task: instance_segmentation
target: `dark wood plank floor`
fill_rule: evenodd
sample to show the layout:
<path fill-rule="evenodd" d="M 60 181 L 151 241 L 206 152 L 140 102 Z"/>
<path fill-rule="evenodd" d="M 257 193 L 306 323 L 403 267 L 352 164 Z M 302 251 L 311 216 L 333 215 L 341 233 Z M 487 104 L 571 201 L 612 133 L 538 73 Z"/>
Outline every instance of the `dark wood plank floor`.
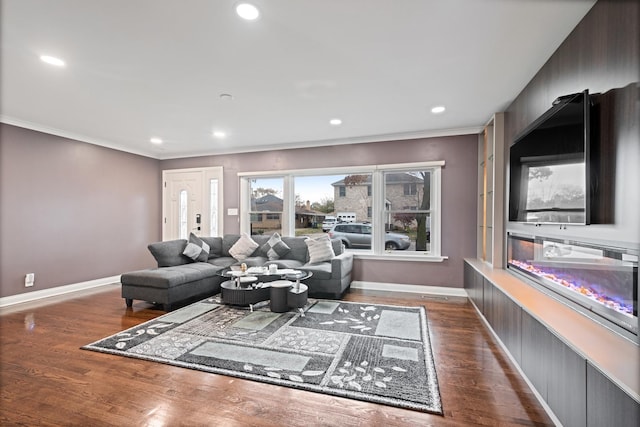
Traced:
<path fill-rule="evenodd" d="M 126 309 L 118 287 L 111 286 L 99 292 L 59 297 L 45 305 L 32 303 L 3 310 L 0 320 L 0 425 L 59 426 L 143 425 L 148 426 L 510 426 L 547 426 L 553 424 L 518 373 L 487 331 L 469 302 L 461 298 L 422 297 L 418 295 L 355 291 L 347 295 L 347 300 L 402 305 L 422 305 L 426 306 L 445 416 L 435 415 L 249 381 L 150 362 L 81 350 L 81 346 L 163 314 L 148 303 L 135 302 L 133 309 Z"/>

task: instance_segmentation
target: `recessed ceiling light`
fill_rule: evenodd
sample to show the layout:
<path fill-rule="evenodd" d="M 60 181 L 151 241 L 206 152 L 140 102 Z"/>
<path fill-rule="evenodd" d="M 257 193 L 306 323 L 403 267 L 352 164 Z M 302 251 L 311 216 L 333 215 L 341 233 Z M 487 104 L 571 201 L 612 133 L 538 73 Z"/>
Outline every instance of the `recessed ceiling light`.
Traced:
<path fill-rule="evenodd" d="M 242 18 L 246 20 L 254 20 L 259 17 L 260 13 L 256 6 L 248 3 L 241 3 L 236 6 L 236 13 Z"/>
<path fill-rule="evenodd" d="M 342 124 L 342 120 L 337 118 L 333 118 L 335 119 L 331 119 L 329 123 L 334 126 L 338 126 Z"/>
<path fill-rule="evenodd" d="M 222 138 L 226 137 L 226 133 L 222 131 L 214 131 L 213 134 L 214 137 L 218 138 Z"/>
<path fill-rule="evenodd" d="M 163 143 L 162 139 L 155 137 L 154 137 L 150 139 L 150 142 L 154 144 L 158 145 Z"/>
<path fill-rule="evenodd" d="M 40 58 L 43 62 L 48 63 L 48 64 L 60 67 L 64 67 L 66 65 L 64 61 L 61 59 L 51 56 L 45 55 L 41 55 Z"/>
<path fill-rule="evenodd" d="M 233 96 L 231 94 L 225 93 L 221 93 L 219 96 L 220 99 L 224 101 L 229 101 L 233 100 Z"/>
<path fill-rule="evenodd" d="M 432 108 L 431 111 L 433 114 L 437 114 L 442 113 L 446 110 L 444 106 L 436 106 Z"/>

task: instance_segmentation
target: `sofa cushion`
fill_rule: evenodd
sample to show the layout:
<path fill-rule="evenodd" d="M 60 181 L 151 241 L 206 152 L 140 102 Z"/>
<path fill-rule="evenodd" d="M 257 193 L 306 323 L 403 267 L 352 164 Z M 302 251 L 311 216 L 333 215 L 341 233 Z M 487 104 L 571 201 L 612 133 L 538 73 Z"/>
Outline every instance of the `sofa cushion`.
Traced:
<path fill-rule="evenodd" d="M 284 257 L 286 259 L 298 260 L 303 264 L 308 261 L 308 249 L 303 237 L 281 237 L 282 241 L 289 246 L 290 250 Z"/>
<path fill-rule="evenodd" d="M 276 260 L 281 258 L 285 256 L 290 250 L 289 246 L 286 245 L 282 240 L 279 234 L 276 231 L 263 246 L 260 248 L 263 253 L 265 253 L 269 260 Z"/>
<path fill-rule="evenodd" d="M 183 255 L 184 250 L 187 245 L 187 239 L 178 239 L 174 240 L 154 243 L 148 245 L 149 250 L 157 262 L 159 267 L 168 267 L 186 264 L 192 262 L 192 260 Z"/>
<path fill-rule="evenodd" d="M 200 237 L 204 242 L 208 244 L 210 248 L 209 253 L 209 258 L 220 257 L 222 256 L 222 237 Z"/>
<path fill-rule="evenodd" d="M 126 273 L 121 276 L 121 283 L 124 285 L 129 285 L 144 286 L 165 289 L 176 286 L 210 277 L 214 277 L 220 268 L 206 263 L 194 263 L 192 264 L 161 268 L 136 271 Z"/>
<path fill-rule="evenodd" d="M 234 244 L 239 240 L 240 236 L 241 235 L 231 234 L 225 234 L 222 238 L 222 247 L 221 256 L 226 257 L 227 257 L 231 256 L 229 252 L 229 251 Z"/>
<path fill-rule="evenodd" d="M 197 236 L 191 233 L 187 245 L 184 250 L 183 255 L 188 257 L 195 261 L 204 262 L 208 260 L 209 256 L 210 249 L 209 245 Z"/>
<path fill-rule="evenodd" d="M 242 263 L 244 263 L 249 267 L 261 267 L 265 265 L 268 261 L 269 260 L 265 257 L 261 256 L 251 256 L 242 260 Z"/>
<path fill-rule="evenodd" d="M 206 262 L 208 263 L 215 266 L 226 267 L 228 267 L 237 263 L 237 259 L 236 261 L 233 257 L 221 256 L 219 257 L 215 257 L 211 258 Z"/>
<path fill-rule="evenodd" d="M 292 259 L 277 259 L 279 260 L 269 261 L 265 264 L 267 265 L 274 264 L 278 266 L 279 269 L 299 269 L 297 268 L 303 267 L 304 263 L 298 260 Z"/>
<path fill-rule="evenodd" d="M 344 244 L 342 243 L 341 239 L 332 239 L 331 241 L 334 252 L 336 256 L 341 255 L 345 250 Z"/>
<path fill-rule="evenodd" d="M 308 238 L 304 240 L 308 248 L 309 254 L 309 263 L 313 264 L 326 261 L 329 261 L 335 257 L 335 254 L 333 249 L 332 244 L 328 236 L 323 236 L 316 239 Z"/>
<path fill-rule="evenodd" d="M 332 267 L 331 263 L 325 262 L 316 264 L 308 265 L 303 266 L 302 268 L 307 271 L 312 273 L 314 279 L 326 280 L 331 279 L 332 275 Z"/>
<path fill-rule="evenodd" d="M 242 261 L 252 255 L 253 253 L 259 246 L 248 234 L 242 233 L 240 237 L 236 243 L 229 249 L 229 254 L 239 261 Z"/>

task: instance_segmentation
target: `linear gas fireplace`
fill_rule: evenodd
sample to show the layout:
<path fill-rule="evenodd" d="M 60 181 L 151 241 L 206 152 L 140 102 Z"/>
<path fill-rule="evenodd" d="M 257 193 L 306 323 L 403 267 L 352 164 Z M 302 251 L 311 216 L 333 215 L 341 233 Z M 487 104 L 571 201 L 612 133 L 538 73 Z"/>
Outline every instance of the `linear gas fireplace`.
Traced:
<path fill-rule="evenodd" d="M 638 249 L 632 248 L 613 247 L 552 238 L 519 235 L 508 233 L 507 267 L 511 271 L 524 276 L 553 293 L 556 297 L 585 314 L 628 337 L 636 342 L 640 342 L 638 335 L 639 324 L 638 317 Z"/>

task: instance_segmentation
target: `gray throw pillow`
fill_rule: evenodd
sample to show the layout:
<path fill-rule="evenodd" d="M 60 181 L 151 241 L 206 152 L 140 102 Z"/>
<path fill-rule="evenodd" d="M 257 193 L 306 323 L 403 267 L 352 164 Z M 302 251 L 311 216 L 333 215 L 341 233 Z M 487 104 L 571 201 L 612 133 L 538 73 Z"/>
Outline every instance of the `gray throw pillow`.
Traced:
<path fill-rule="evenodd" d="M 290 249 L 282 240 L 279 234 L 275 232 L 264 245 L 262 245 L 260 249 L 264 252 L 271 261 L 276 260 L 281 258 L 288 253 Z"/>
<path fill-rule="evenodd" d="M 204 262 L 208 261 L 210 246 L 197 236 L 195 234 L 191 233 L 189 238 L 189 242 L 182 254 L 188 257 L 195 261 Z"/>

